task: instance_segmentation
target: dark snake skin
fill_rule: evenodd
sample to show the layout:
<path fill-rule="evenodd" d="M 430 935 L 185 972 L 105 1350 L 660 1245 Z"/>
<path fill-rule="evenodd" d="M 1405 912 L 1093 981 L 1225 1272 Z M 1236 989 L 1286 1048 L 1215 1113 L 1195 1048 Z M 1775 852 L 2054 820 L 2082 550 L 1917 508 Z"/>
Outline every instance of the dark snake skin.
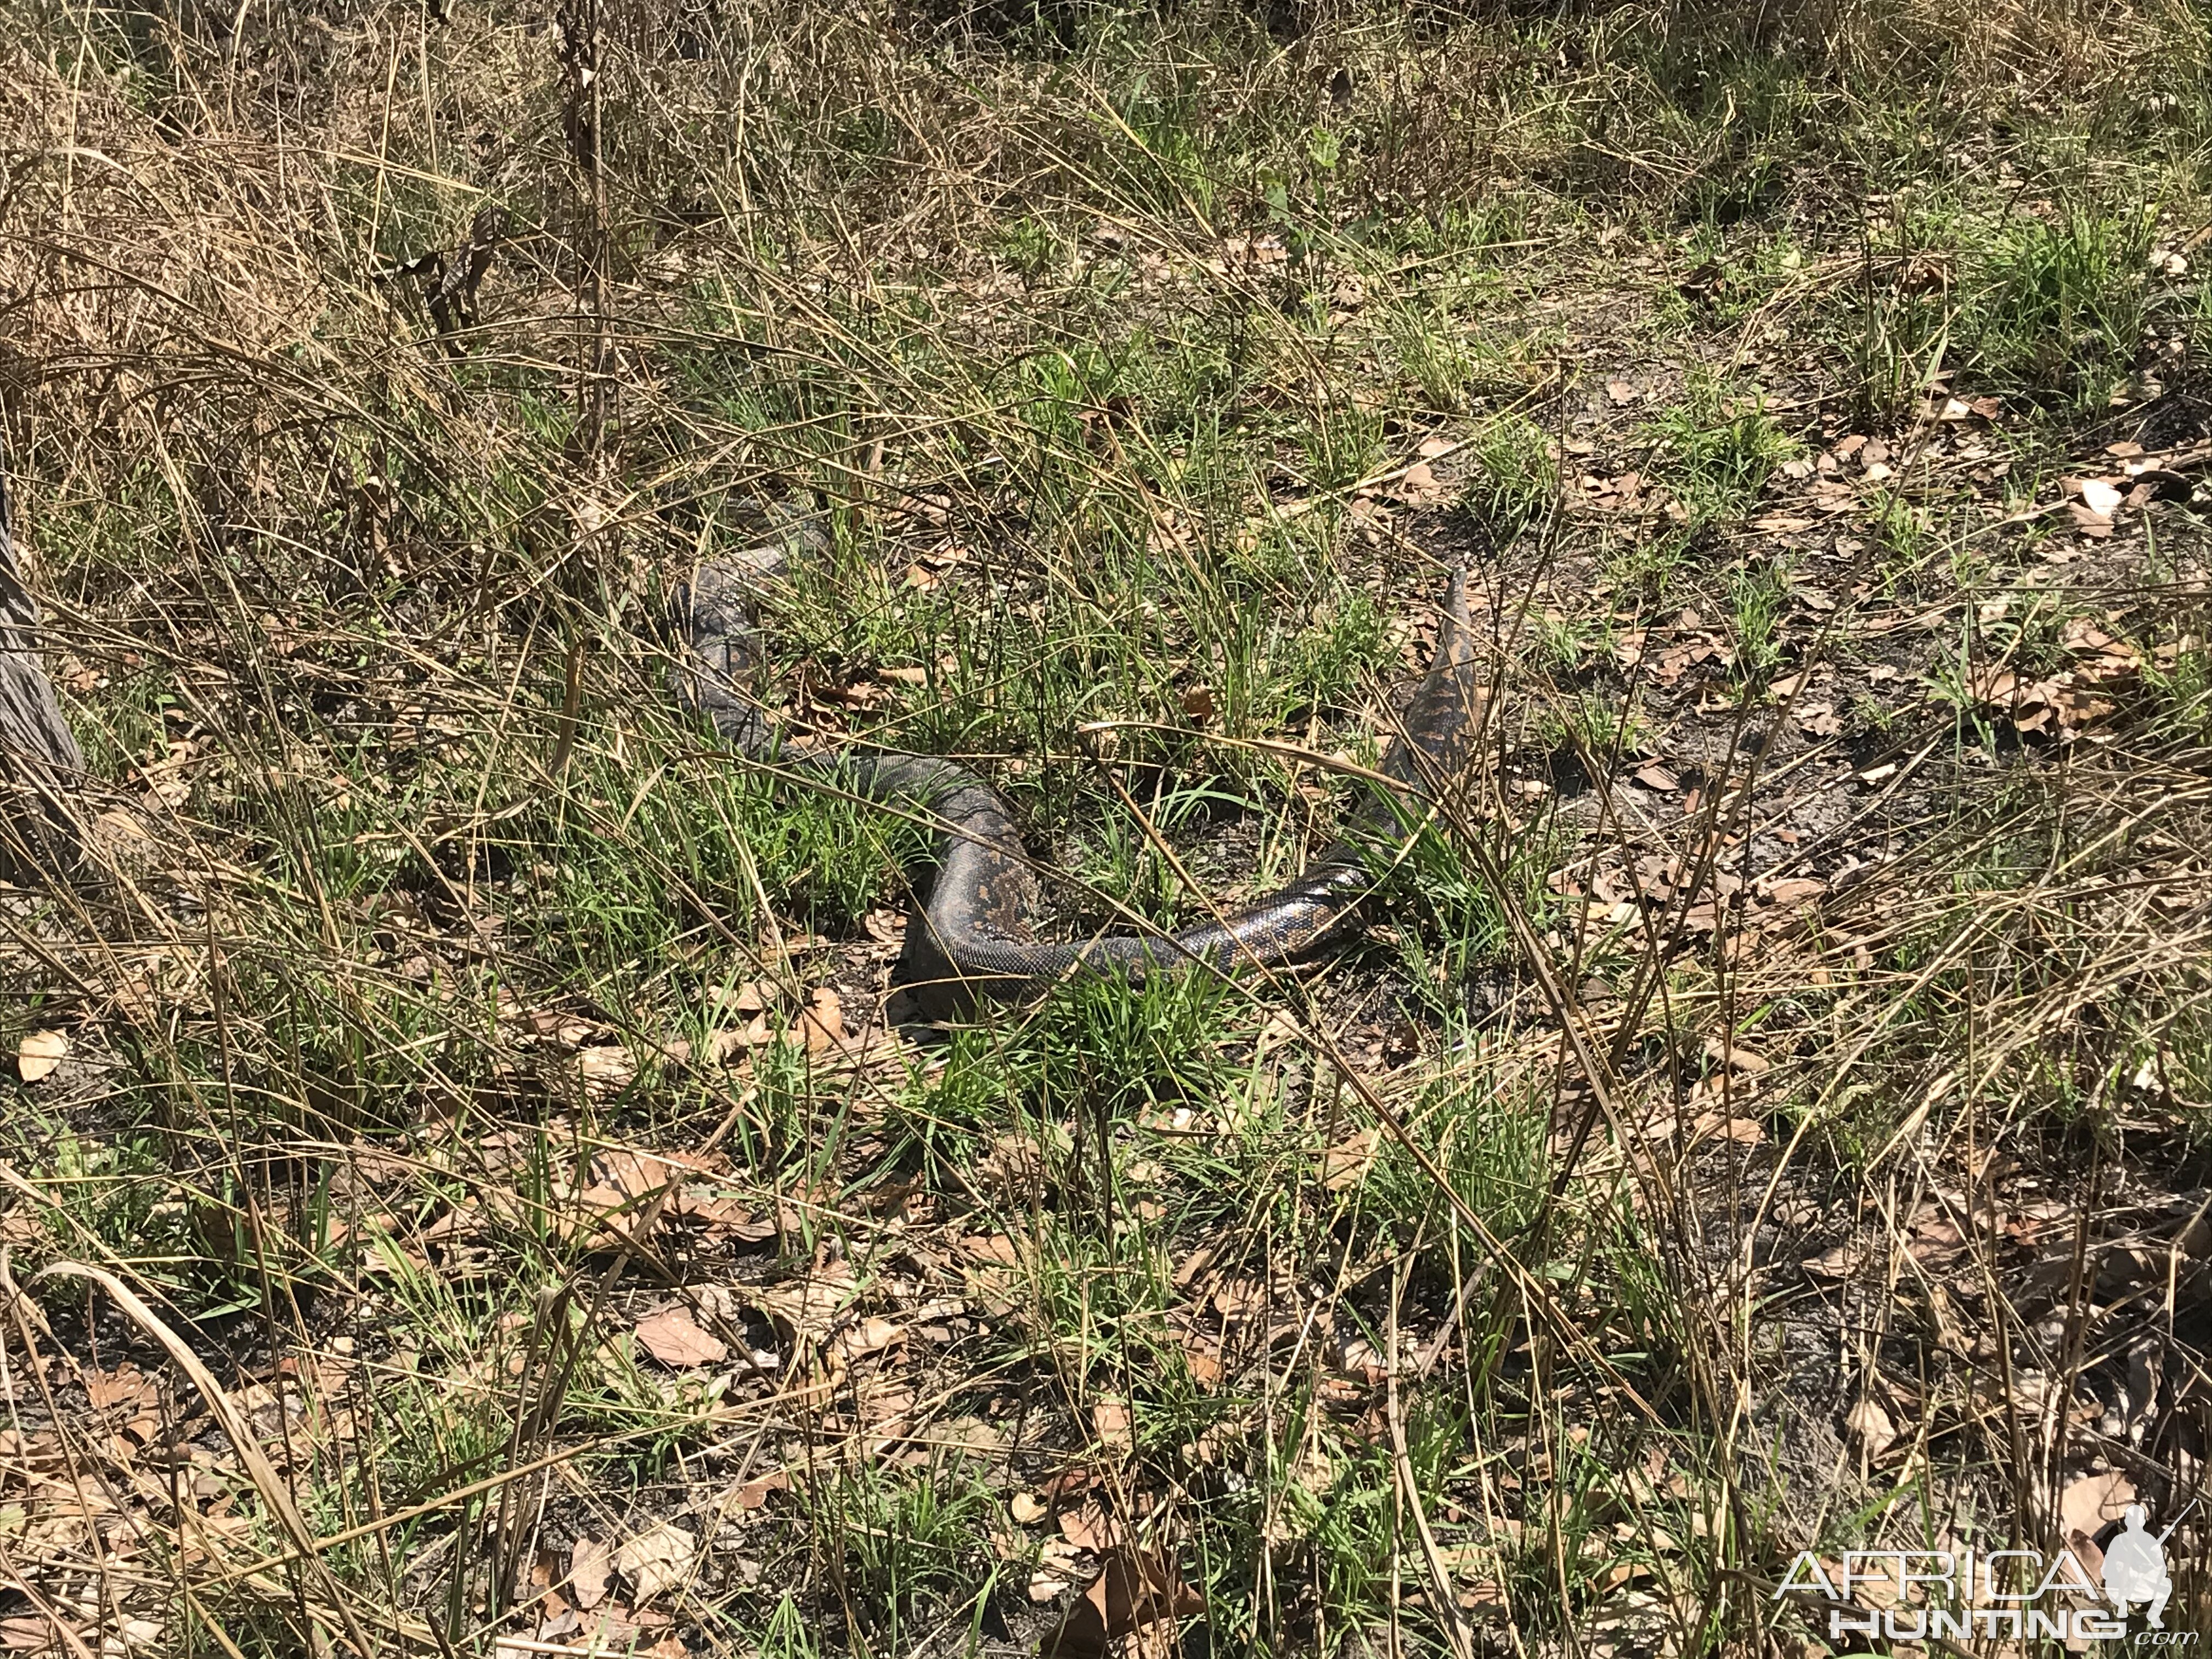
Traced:
<path fill-rule="evenodd" d="M 929 1009 L 959 1009 L 980 997 L 1024 998 L 1070 975 L 1115 971 L 1135 974 L 1203 963 L 1221 970 L 1284 963 L 1324 945 L 1340 931 L 1372 887 L 1373 848 L 1401 836 L 1401 813 L 1379 788 L 1342 837 L 1297 878 L 1255 902 L 1172 934 L 1134 932 L 1051 943 L 1036 938 L 1043 910 L 1037 878 L 1004 799 L 974 772 L 943 758 L 886 750 L 791 753 L 760 707 L 743 689 L 760 664 L 761 636 L 752 611 L 781 574 L 782 552 L 771 547 L 702 568 L 676 598 L 676 623 L 682 653 L 672 675 L 679 703 L 704 714 L 735 750 L 789 781 L 902 806 L 943 829 L 936 878 L 912 923 L 895 979 Z M 1391 745 L 1380 773 L 1414 798 L 1449 784 L 1463 769 L 1480 733 L 1483 702 L 1468 619 L 1467 580 L 1463 571 L 1452 577 L 1430 669 L 1401 713 L 1401 735 Z"/>

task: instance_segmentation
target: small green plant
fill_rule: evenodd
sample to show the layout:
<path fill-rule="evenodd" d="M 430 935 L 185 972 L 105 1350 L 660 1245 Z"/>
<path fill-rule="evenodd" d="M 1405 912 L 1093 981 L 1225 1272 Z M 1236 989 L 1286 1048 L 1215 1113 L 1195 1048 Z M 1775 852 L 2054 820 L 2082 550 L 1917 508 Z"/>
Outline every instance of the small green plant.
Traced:
<path fill-rule="evenodd" d="M 960 1468 L 939 1468 L 906 1478 L 866 1465 L 830 1475 L 811 1498 L 808 1530 L 823 1571 L 862 1630 L 880 1632 L 890 1652 L 901 1652 L 901 1629 L 920 1612 L 964 1590 L 969 1601 L 987 1592 L 993 1577 L 983 1533 L 991 1511 L 988 1495 L 972 1476 Z"/>
<path fill-rule="evenodd" d="M 1523 416 L 1510 414 L 1488 423 L 1475 438 L 1468 500 L 1500 543 L 1512 539 L 1540 518 L 1557 493 L 1559 471 L 1551 443 L 1542 428 Z"/>
<path fill-rule="evenodd" d="M 1000 253 L 1009 265 L 1031 285 L 1048 275 L 1060 257 L 1060 238 L 1051 224 L 1033 216 L 1024 215 L 1007 222 L 1001 230 L 1000 240 Z"/>
<path fill-rule="evenodd" d="M 1750 685 L 1763 685 L 1781 659 L 1781 618 L 1789 588 L 1788 573 L 1775 564 L 1754 564 L 1735 568 L 1726 574 L 1726 590 L 1735 653 L 1735 669 L 1739 678 Z"/>
<path fill-rule="evenodd" d="M 1979 263 L 1973 295 L 1972 367 L 1996 383 L 2083 410 L 2102 406 L 2112 386 L 2129 373 L 2142 344 L 2148 300 L 2148 261 L 2156 220 L 2155 210 L 2143 205 L 2105 209 L 2069 202 L 2046 216 L 2024 214 L 2010 221 Z"/>
<path fill-rule="evenodd" d="M 1770 413 L 1757 387 L 1735 384 L 1700 368 L 1686 376 L 1684 399 L 1644 426 L 1644 436 L 1653 450 L 1653 467 L 1687 512 L 1693 529 L 1740 515 L 1757 496 L 1777 467 L 1801 452 L 1802 446 Z"/>
<path fill-rule="evenodd" d="M 1151 974 L 1137 981 L 1107 975 L 1072 980 L 1054 992 L 1041 1012 L 1037 1030 L 1052 1060 L 1039 1079 L 1047 1111 L 1085 1105 L 1109 1120 L 1147 1105 L 1206 1100 L 1225 1075 L 1218 1048 L 1230 1002 L 1228 988 L 1214 975 L 1202 971 Z"/>
<path fill-rule="evenodd" d="M 1300 438 L 1311 486 L 1322 489 L 1342 489 L 1370 475 L 1382 453 L 1382 423 L 1376 415 L 1349 400 L 1331 403 L 1318 410 Z"/>
<path fill-rule="evenodd" d="M 1553 700 L 1546 707 L 1539 722 L 1539 738 L 1548 748 L 1604 763 L 1607 757 L 1635 752 L 1643 742 L 1642 721 L 1633 708 L 1618 708 L 1611 699 L 1595 689 L 1583 689 Z"/>

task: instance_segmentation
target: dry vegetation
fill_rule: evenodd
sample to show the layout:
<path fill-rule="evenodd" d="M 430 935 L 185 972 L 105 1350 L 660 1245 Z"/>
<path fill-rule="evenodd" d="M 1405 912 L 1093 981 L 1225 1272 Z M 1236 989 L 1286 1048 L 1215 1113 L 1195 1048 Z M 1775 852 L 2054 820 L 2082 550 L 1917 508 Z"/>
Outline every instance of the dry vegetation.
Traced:
<path fill-rule="evenodd" d="M 1850 0 L 1757 8 L 856 0 L 0 0 L 0 427 L 54 678 L 86 756 L 87 859 L 0 892 L 0 1646 L 64 1655 L 1820 1654 L 1825 1606 L 1773 1591 L 1798 1551 L 2106 1542 L 2130 1492 L 2179 1530 L 2172 1627 L 2212 1613 L 2197 1498 L 2212 1449 L 2208 570 L 2197 481 L 2212 464 L 2211 312 L 2194 269 L 2212 207 L 2212 41 L 2187 4 Z M 692 564 L 781 535 L 799 547 L 765 693 L 799 733 L 968 756 L 1015 801 L 1071 930 L 1267 890 L 1326 843 L 1407 668 L 1421 659 L 1444 565 L 1474 559 L 1494 700 L 1482 764 L 1407 848 L 1363 933 L 1305 973 L 1232 983 L 1070 984 L 1042 1004 L 927 1025 L 891 985 L 921 830 L 746 771 L 671 707 L 661 616 Z"/>

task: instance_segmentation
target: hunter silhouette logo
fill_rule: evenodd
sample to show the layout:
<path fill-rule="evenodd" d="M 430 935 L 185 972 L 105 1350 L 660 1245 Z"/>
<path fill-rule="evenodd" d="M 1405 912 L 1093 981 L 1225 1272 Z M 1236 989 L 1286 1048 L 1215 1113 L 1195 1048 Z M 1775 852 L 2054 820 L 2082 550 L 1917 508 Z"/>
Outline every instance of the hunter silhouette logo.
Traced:
<path fill-rule="evenodd" d="M 2179 1519 L 2154 1538 L 2146 1532 L 2147 1511 L 2142 1504 L 2130 1504 L 2124 1512 L 2124 1531 L 2115 1536 L 2104 1550 L 2102 1583 L 2118 1618 L 2126 1619 L 2131 1603 L 2147 1603 L 2148 1624 L 2152 1630 L 2163 1630 L 2163 1613 L 2173 1588 L 2166 1565 L 2163 1545 L 2179 1524 Z"/>

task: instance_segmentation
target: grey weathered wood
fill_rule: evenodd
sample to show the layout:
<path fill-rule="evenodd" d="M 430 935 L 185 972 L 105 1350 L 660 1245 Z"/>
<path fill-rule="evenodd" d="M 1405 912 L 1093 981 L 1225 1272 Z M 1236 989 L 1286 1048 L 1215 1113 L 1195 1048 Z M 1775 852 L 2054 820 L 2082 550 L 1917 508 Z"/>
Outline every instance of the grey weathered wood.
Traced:
<path fill-rule="evenodd" d="M 74 864 L 82 844 L 81 819 L 75 803 L 85 769 L 82 753 L 64 718 L 40 653 L 40 611 L 24 579 L 13 532 L 13 517 L 7 489 L 4 448 L 0 448 L 0 874 L 17 881 L 58 876 Z"/>

